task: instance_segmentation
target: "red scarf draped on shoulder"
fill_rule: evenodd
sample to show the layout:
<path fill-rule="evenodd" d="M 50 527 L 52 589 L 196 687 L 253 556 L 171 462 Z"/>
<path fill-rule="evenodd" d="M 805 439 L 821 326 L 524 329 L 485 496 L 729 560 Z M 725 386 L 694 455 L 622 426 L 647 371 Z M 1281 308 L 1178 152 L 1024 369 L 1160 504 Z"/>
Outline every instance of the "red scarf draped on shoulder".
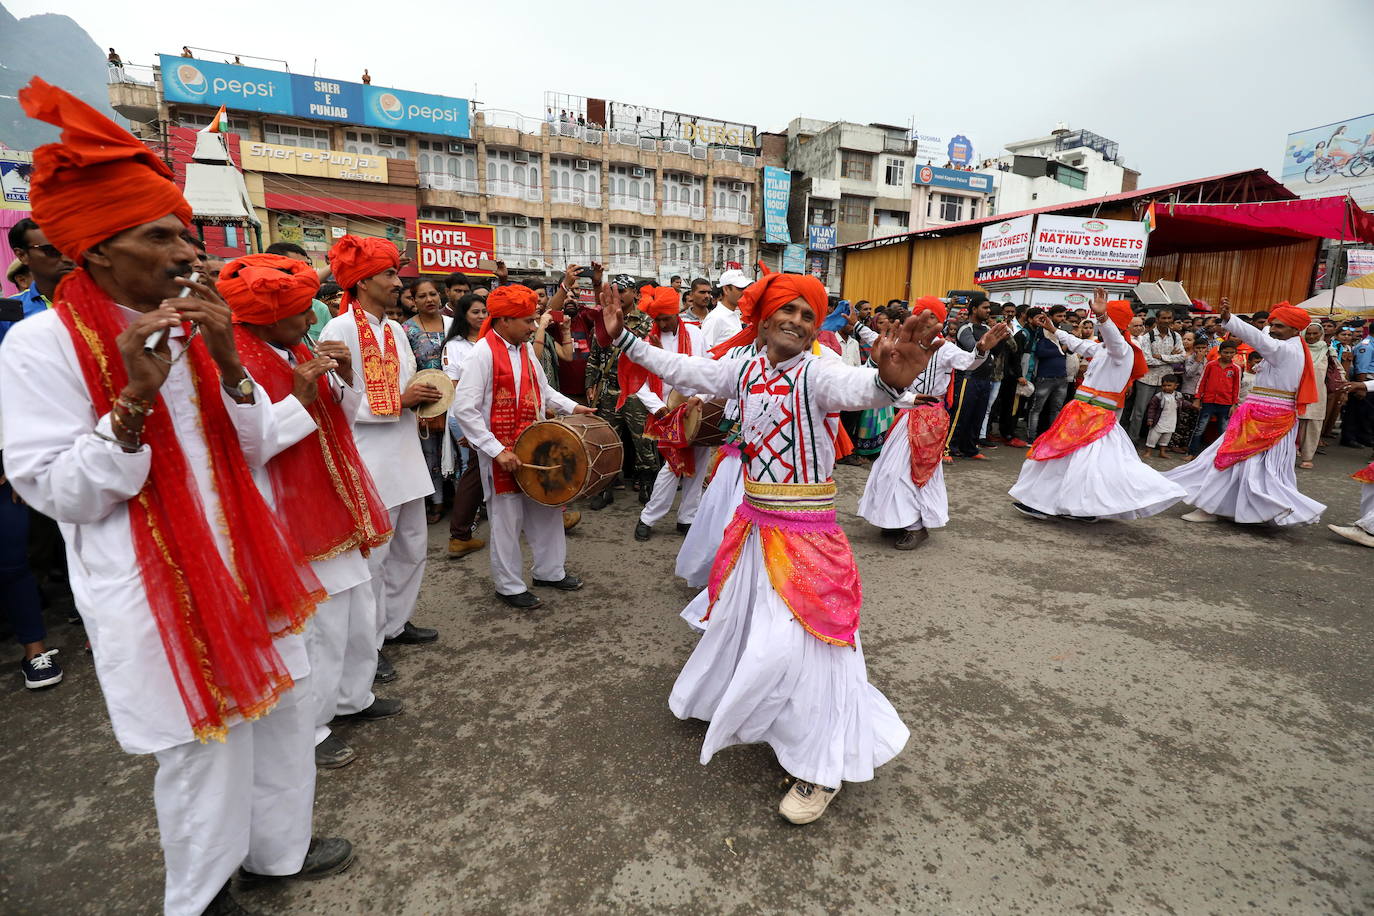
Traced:
<path fill-rule="evenodd" d="M 142 439 L 151 451 L 150 472 L 141 492 L 127 503 L 134 551 L 151 611 L 193 732 L 198 739 L 223 739 L 235 715 L 249 721 L 267 713 L 293 681 L 273 643 L 273 637 L 300 630 L 326 594 L 277 523 L 254 482 L 223 399 L 219 372 L 202 339 L 191 341 L 185 369 L 193 378 L 201 426 L 208 448 L 211 479 L 221 507 L 218 522 L 229 544 L 229 566 L 220 554 L 190 466 L 161 396 L 145 422 Z M 115 339 L 125 326 L 114 303 L 81 268 L 60 283 L 54 308 L 70 334 L 96 415 L 105 415 L 129 379 Z"/>
<path fill-rule="evenodd" d="M 327 375 L 317 379 L 318 396 L 306 409 L 316 424 L 315 432 L 273 457 L 267 465 L 278 514 L 310 562 L 322 561 L 358 548 L 365 555 L 388 540 L 392 531 L 389 516 L 357 451 L 349 422 L 329 386 Z M 274 404 L 293 395 L 295 375 L 290 365 L 275 349 L 242 327 L 235 325 L 236 344 L 243 364 Z M 306 347 L 298 344 L 292 351 L 298 365 L 314 358 Z M 304 484 L 311 481 L 328 485 L 310 486 Z"/>
<path fill-rule="evenodd" d="M 521 388 L 517 399 L 512 364 L 505 339 L 494 331 L 488 330 L 484 338 L 491 350 L 493 371 L 492 390 L 492 403 L 489 421 L 491 432 L 505 448 L 512 448 L 519 435 L 542 415 L 541 395 L 538 377 L 529 354 L 529 348 L 522 344 L 519 348 L 521 363 Z M 492 461 L 493 486 L 497 494 L 520 492 L 514 477 Z"/>
<path fill-rule="evenodd" d="M 617 410 L 621 408 L 631 396 L 647 383 L 652 391 L 662 400 L 664 389 L 663 382 L 661 378 L 646 368 L 635 363 L 622 354 L 618 359 L 617 370 L 621 392 L 617 404 Z M 676 352 L 683 355 L 691 355 L 691 347 L 689 335 L 685 328 L 680 326 L 676 339 Z M 660 330 L 655 326 L 645 339 L 648 344 L 662 348 Z"/>

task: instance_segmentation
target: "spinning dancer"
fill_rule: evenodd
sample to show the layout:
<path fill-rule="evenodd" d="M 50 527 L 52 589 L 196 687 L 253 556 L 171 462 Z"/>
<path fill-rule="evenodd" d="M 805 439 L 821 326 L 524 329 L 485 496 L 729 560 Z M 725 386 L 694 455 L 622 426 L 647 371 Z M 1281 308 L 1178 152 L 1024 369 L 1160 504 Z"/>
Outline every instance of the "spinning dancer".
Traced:
<path fill-rule="evenodd" d="M 1267 333 L 1230 314 L 1229 299 L 1222 298 L 1220 314 L 1225 330 L 1263 356 L 1249 396 L 1232 412 L 1224 434 L 1190 463 L 1165 475 L 1185 489 L 1185 501 L 1197 508 L 1181 518 L 1191 522 L 1210 522 L 1221 516 L 1246 524 L 1271 523 L 1282 526 L 1316 523 L 1326 507 L 1298 491 L 1295 469 L 1298 412 L 1318 399 L 1310 351 L 1300 334 L 1311 321 L 1307 311 L 1284 302 L 1270 310 Z"/>
<path fill-rule="evenodd" d="M 652 535 L 653 525 L 668 513 L 681 482 L 682 496 L 677 517 L 677 530 L 684 534 L 694 522 L 702 496 L 702 483 L 708 469 L 710 448 L 668 443 L 670 435 L 682 435 L 682 420 L 687 404 L 670 413 L 665 401 L 667 393 L 662 379 L 621 355 L 618 366 L 621 392 L 617 410 L 632 393 L 638 397 L 648 414 L 645 431 L 658 435 L 658 448 L 665 460 L 656 477 L 649 500 L 642 510 L 634 531 L 635 540 L 648 541 Z M 673 288 L 648 286 L 642 289 L 637 308 L 654 320 L 654 330 L 645 338 L 650 345 L 685 355 L 706 356 L 700 329 L 680 320 L 678 294 Z M 691 400 L 694 391 L 688 388 L 678 392 Z"/>
<path fill-rule="evenodd" d="M 928 539 L 928 529 L 943 527 L 948 521 L 948 503 L 943 474 L 943 455 L 950 428 L 949 415 L 943 402 L 953 371 L 969 371 L 981 365 L 993 348 L 1010 334 L 1009 326 L 1002 322 L 992 326 L 977 342 L 974 351 L 967 351 L 942 341 L 927 365 L 898 403 L 902 408 L 872 469 L 858 505 L 858 515 L 897 538 L 894 547 L 899 550 L 913 550 Z M 929 296 L 915 301 L 916 314 L 931 313 L 943 327 L 947 308 L 937 297 Z"/>
<path fill-rule="evenodd" d="M 1129 437 L 1117 421 L 1126 394 L 1147 369 L 1142 351 L 1123 333 L 1132 319 L 1132 309 L 1126 300 L 1107 301 L 1104 290 L 1094 290 L 1092 308 L 1102 343 L 1081 339 L 1056 329 L 1046 313 L 1030 321 L 1053 335 L 1065 350 L 1092 360 L 1072 400 L 1062 409 L 1050 428 L 1036 438 L 1011 492 L 1015 509 L 1037 520 L 1057 516 L 1085 521 L 1144 518 L 1159 513 L 1184 497 L 1182 489 L 1142 462 Z"/>
<path fill-rule="evenodd" d="M 1374 547 L 1374 461 L 1351 476 L 1361 482 L 1360 518 L 1351 526 L 1327 525 L 1331 531 L 1365 547 Z M 1363 391 L 1374 393 L 1374 380 L 1369 381 L 1347 383 L 1345 391 L 1352 393 Z"/>
<path fill-rule="evenodd" d="M 796 781 L 780 803 L 780 814 L 796 824 L 818 819 L 844 781 L 864 781 L 903 748 L 909 733 L 888 701 L 868 680 L 857 632 L 862 593 L 851 549 L 835 518 L 834 441 L 825 428 L 829 413 L 893 404 L 928 363 L 938 322 L 929 313 L 890 330 L 873 348 L 875 368 L 855 368 L 810 353 L 819 318 L 827 308 L 823 284 L 809 275 L 769 274 L 750 286 L 739 303 L 742 316 L 749 325 L 731 343 L 746 344 L 758 333 L 765 352 L 714 360 L 681 355 L 648 345 L 624 332 L 619 301 L 608 295 L 602 303 L 606 326 L 630 358 L 674 385 L 691 386 L 707 397 L 741 400 L 742 450 L 746 463 L 745 499 L 731 522 L 713 566 L 710 585 L 691 605 L 711 623 L 676 681 L 669 703 L 676 716 L 710 721 L 700 759 L 705 764 L 719 749 L 740 743 L 767 742 Z"/>

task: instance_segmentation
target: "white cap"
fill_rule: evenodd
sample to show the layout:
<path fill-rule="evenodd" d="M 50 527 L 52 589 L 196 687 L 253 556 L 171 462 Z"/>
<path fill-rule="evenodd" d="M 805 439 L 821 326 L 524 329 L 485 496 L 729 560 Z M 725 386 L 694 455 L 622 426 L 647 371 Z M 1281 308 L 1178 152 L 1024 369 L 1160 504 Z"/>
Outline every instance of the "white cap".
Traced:
<path fill-rule="evenodd" d="M 742 289 L 747 288 L 752 282 L 742 270 L 734 269 L 723 272 L 718 281 L 719 287 L 732 286 Z"/>

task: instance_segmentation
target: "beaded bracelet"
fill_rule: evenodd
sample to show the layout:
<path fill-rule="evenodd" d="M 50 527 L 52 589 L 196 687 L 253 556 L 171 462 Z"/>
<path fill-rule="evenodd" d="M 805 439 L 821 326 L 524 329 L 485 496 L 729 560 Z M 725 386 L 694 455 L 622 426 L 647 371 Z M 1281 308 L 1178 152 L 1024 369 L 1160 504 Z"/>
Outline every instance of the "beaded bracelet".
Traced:
<path fill-rule="evenodd" d="M 144 400 L 124 395 L 120 395 L 115 399 L 114 406 L 121 407 L 131 413 L 146 417 L 152 415 L 154 411 L 153 402 L 149 400 Z"/>
<path fill-rule="evenodd" d="M 93 430 L 92 433 L 101 439 L 119 446 L 126 451 L 137 451 L 141 449 L 141 442 L 136 442 L 132 443 L 124 441 L 112 436 L 107 435 L 97 430 Z"/>

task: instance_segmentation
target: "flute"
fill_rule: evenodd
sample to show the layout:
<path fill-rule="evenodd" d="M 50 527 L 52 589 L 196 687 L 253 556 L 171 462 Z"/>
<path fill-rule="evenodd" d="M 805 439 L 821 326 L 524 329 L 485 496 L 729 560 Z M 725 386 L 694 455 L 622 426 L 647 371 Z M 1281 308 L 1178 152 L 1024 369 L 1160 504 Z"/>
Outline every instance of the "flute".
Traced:
<path fill-rule="evenodd" d="M 335 370 L 328 370 L 327 374 L 331 391 L 336 401 L 340 401 L 342 397 L 344 384 L 342 380 L 337 374 Z M 306 348 L 313 358 L 318 358 L 322 355 L 311 341 L 308 335 L 302 337 L 301 342 Z"/>
<path fill-rule="evenodd" d="M 162 328 L 149 335 L 145 340 L 144 348 L 145 352 L 153 353 L 167 334 L 167 328 Z M 189 287 L 183 287 L 176 297 L 179 299 L 188 297 L 193 290 Z M 192 272 L 188 278 L 191 282 L 198 282 L 201 275 L 197 272 Z"/>

